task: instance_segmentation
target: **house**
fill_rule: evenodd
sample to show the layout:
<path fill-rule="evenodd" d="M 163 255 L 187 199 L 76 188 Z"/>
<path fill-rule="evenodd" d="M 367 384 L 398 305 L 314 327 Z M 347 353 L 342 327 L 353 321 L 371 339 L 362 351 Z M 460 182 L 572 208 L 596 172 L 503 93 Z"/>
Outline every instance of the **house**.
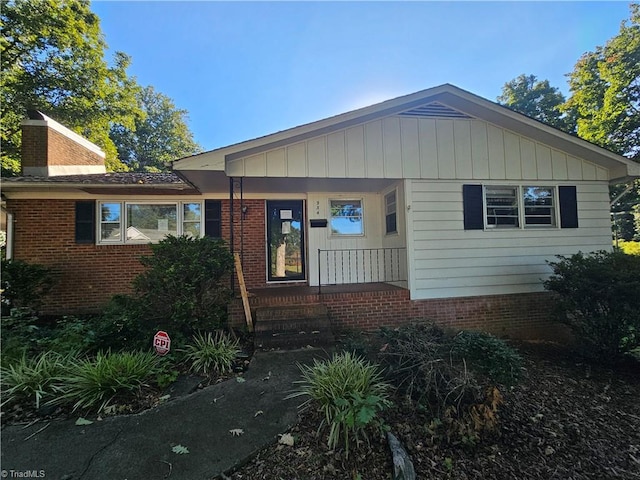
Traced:
<path fill-rule="evenodd" d="M 549 320 L 550 301 L 541 281 L 551 272 L 546 262 L 556 256 L 612 248 L 608 185 L 640 176 L 639 164 L 450 85 L 442 85 L 330 118 L 174 161 L 172 174 L 109 174 L 101 170 L 100 152 L 40 113 L 24 124 L 23 177 L 3 181 L 3 193 L 12 224 L 9 243 L 14 257 L 53 266 L 61 280 L 45 304 L 49 313 L 79 312 L 98 308 L 113 294 L 125 291 L 141 267 L 136 258 L 148 251 L 148 243 L 169 233 L 222 236 L 241 257 L 252 308 L 279 305 L 324 305 L 334 328 L 372 328 L 400 323 L 412 318 L 428 318 L 458 328 L 482 328 L 504 336 L 535 337 L 554 335 Z M 232 322 L 243 323 L 240 301 L 232 306 Z M 57 144 L 74 144 L 67 151 Z M 38 135 L 49 142 L 33 142 Z"/>

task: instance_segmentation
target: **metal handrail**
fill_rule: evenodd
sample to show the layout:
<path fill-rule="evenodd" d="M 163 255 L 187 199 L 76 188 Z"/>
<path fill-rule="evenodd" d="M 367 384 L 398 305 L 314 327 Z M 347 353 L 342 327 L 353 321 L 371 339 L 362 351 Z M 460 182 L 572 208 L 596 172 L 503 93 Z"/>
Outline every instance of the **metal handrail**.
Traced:
<path fill-rule="evenodd" d="M 323 285 L 351 284 L 379 283 L 406 281 L 406 271 L 407 267 L 406 256 L 406 248 L 402 247 L 390 248 L 338 249 L 318 249 L 318 288 L 320 293 Z M 325 274 L 326 282 L 323 282 L 323 271 Z"/>

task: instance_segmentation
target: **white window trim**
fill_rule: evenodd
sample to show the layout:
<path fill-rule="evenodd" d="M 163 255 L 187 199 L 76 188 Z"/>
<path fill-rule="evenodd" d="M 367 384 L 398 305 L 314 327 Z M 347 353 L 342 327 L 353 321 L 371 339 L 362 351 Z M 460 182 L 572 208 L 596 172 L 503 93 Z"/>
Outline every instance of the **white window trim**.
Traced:
<path fill-rule="evenodd" d="M 152 243 L 158 243 L 157 241 L 139 240 L 126 240 L 127 205 L 175 205 L 177 212 L 176 220 L 177 226 L 176 236 L 182 235 L 184 231 L 184 204 L 199 204 L 201 213 L 200 226 L 200 238 L 205 237 L 205 216 L 204 202 L 199 200 L 159 200 L 155 201 L 143 200 L 139 201 L 135 200 L 100 200 L 96 202 L 96 244 L 101 245 L 122 245 L 127 244 L 132 245 L 136 245 Z M 103 204 L 120 204 L 120 240 L 114 241 L 102 240 L 101 233 L 103 223 L 117 223 L 115 222 L 102 222 L 101 208 Z"/>
<path fill-rule="evenodd" d="M 328 209 L 329 227 L 328 229 L 330 237 L 337 238 L 364 237 L 366 232 L 365 227 L 365 213 L 364 198 L 360 197 L 361 198 L 348 197 L 342 198 L 336 197 L 332 197 L 328 199 Z M 333 201 L 342 202 L 360 202 L 362 227 L 362 233 L 346 234 L 336 233 L 332 232 L 331 221 L 334 217 L 331 213 L 331 204 Z"/>
<path fill-rule="evenodd" d="M 483 184 L 483 218 L 485 231 L 502 231 L 525 230 L 556 230 L 560 229 L 560 223 L 559 198 L 558 185 L 526 183 L 528 184 Z M 518 226 L 510 227 L 497 227 L 489 225 L 487 219 L 487 202 L 486 198 L 487 188 L 496 187 L 514 188 L 517 190 Z M 553 197 L 554 225 L 525 225 L 524 187 L 531 187 L 548 188 L 553 191 Z"/>

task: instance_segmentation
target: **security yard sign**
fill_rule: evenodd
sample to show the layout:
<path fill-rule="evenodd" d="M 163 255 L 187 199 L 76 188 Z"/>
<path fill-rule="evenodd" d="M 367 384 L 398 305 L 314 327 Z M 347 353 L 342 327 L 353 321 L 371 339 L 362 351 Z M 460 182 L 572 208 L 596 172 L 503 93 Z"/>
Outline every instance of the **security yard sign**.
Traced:
<path fill-rule="evenodd" d="M 154 336 L 153 341 L 153 345 L 155 350 L 158 355 L 163 356 L 167 354 L 170 350 L 171 339 L 167 333 L 163 331 L 158 331 Z"/>

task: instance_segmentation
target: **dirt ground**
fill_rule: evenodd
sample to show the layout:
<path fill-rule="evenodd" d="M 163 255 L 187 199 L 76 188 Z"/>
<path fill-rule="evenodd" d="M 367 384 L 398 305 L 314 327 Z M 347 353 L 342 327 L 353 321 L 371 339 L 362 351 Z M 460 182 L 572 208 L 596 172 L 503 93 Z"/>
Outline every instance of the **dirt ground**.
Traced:
<path fill-rule="evenodd" d="M 385 413 L 385 421 L 405 446 L 413 462 L 419 479 L 545 479 L 577 480 L 582 479 L 640 479 L 640 364 L 625 365 L 613 369 L 582 363 L 565 350 L 547 345 L 525 345 L 517 345 L 524 358 L 524 377 L 517 386 L 502 391 L 505 402 L 500 409 L 500 429 L 497 434 L 473 446 L 459 444 L 439 445 L 430 438 L 426 426 L 430 419 L 398 407 Z M 338 452 L 330 452 L 326 446 L 326 434 L 316 434 L 320 419 L 314 412 L 305 412 L 300 423 L 290 431 L 295 440 L 294 447 L 276 444 L 262 451 L 257 457 L 229 477 L 238 480 L 277 479 L 342 479 L 375 480 L 392 478 L 391 456 L 385 440 L 373 439 L 369 447 L 363 447 L 346 459 Z"/>

